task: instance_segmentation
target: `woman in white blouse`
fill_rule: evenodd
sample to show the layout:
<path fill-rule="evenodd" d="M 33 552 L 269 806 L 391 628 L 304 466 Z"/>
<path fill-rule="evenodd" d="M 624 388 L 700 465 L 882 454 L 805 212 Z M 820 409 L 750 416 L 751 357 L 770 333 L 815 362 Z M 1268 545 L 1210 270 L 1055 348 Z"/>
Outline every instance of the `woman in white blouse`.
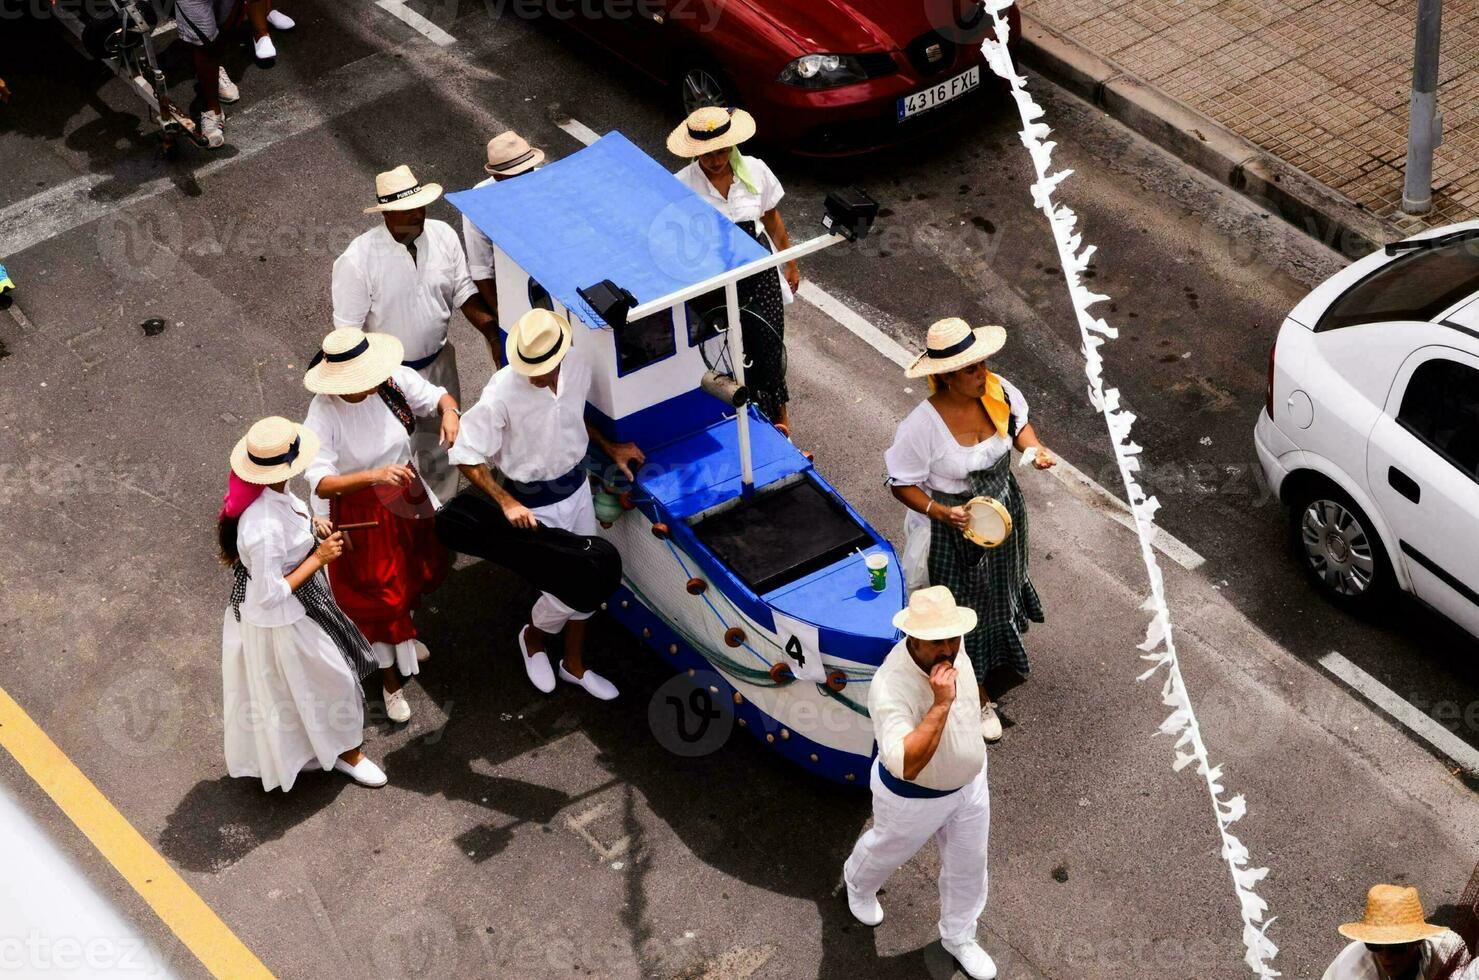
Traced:
<path fill-rule="evenodd" d="M 441 412 L 441 441 L 450 447 L 458 435 L 459 415 L 456 398 L 402 364 L 402 343 L 392 335 L 345 328 L 330 332 L 305 376 L 305 386 L 315 393 L 304 424 L 322 440 L 322 451 L 305 473 L 316 501 L 327 501 L 336 526 L 374 525 L 351 531 L 346 554 L 329 578 L 339 604 L 371 642 L 382 676 L 387 717 L 396 722 L 408 721 L 411 711 L 402 689 L 402 677 L 419 673 L 419 662 L 429 657 L 411 617 L 423 594 L 435 588 L 446 574 L 447 557 L 435 534 L 433 517 L 439 502 L 411 463 L 416 418 Z"/>
<path fill-rule="evenodd" d="M 792 245 L 777 206 L 785 192 L 769 167 L 761 159 L 742 155 L 737 147 L 755 134 L 755 121 L 745 110 L 706 107 L 696 110 L 670 134 L 667 145 L 671 152 L 694 161 L 674 175 L 772 252 L 788 248 Z M 745 325 L 743 339 L 746 355 L 746 381 L 753 402 L 771 421 L 785 427 L 789 424 L 784 339 L 784 305 L 791 303 L 800 284 L 799 267 L 794 260 L 780 270 L 758 274 L 738 283 L 739 302 L 765 322 Z"/>
<path fill-rule="evenodd" d="M 892 495 L 907 507 L 903 563 L 908 591 L 934 584 L 948 586 L 960 604 L 979 613 L 979 625 L 965 637 L 964 645 L 981 687 L 983 735 L 991 742 L 1001 737 L 1001 725 L 983 685 L 988 671 L 1006 667 L 1025 677 L 1030 669 L 1021 636 L 1031 622 L 1045 621 L 1040 601 L 1028 575 L 1028 514 L 1011 465 L 1011 448 L 1033 453 L 1035 467 L 1046 470 L 1056 462 L 1041 445 L 1029 420 L 1027 400 L 1013 384 L 989 372 L 985 360 L 1004 346 L 1007 332 L 997 325 L 972 330 L 964 320 L 949 317 L 930 326 L 926 351 L 906 371 L 909 378 L 926 377 L 931 394 L 900 423 L 885 458 Z M 1013 529 L 1004 544 L 990 550 L 969 542 L 962 533 L 970 521 L 964 504 L 977 495 L 997 499 L 1008 509 Z"/>
<path fill-rule="evenodd" d="M 231 453 L 232 474 L 217 523 L 222 557 L 237 573 L 222 629 L 222 660 L 225 758 L 230 776 L 261 778 L 264 790 L 291 789 L 300 770 L 334 768 L 365 786 L 384 786 L 385 774 L 361 752 L 364 713 L 361 680 L 374 669 L 367 641 L 336 606 L 321 572 L 343 553 L 343 534 L 332 533 L 326 522 L 312 518 L 306 503 L 286 489 L 287 481 L 305 469 L 318 451 L 318 438 L 310 431 L 283 418 L 271 417 L 255 423 Z"/>

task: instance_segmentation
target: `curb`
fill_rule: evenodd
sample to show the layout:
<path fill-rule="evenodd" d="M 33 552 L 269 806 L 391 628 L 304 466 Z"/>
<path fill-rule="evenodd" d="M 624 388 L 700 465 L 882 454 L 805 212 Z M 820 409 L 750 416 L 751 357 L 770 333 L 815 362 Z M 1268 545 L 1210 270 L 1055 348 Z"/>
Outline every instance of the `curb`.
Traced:
<path fill-rule="evenodd" d="M 1221 183 L 1247 197 L 1347 257 L 1354 258 L 1414 232 L 1383 219 L 1205 115 L 1172 98 L 1080 44 L 1022 14 L 1021 57 L 1025 65 L 1096 106 L 1121 123 Z"/>

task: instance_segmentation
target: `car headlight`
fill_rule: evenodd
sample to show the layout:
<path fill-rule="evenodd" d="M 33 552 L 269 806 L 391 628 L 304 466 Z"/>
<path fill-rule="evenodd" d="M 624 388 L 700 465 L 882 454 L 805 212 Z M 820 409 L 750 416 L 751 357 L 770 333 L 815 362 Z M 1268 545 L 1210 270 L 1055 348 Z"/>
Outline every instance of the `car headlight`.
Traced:
<path fill-rule="evenodd" d="M 850 55 L 828 54 L 809 54 L 796 59 L 785 67 L 779 75 L 779 82 L 805 88 L 829 88 L 868 80 L 870 76 L 858 58 Z"/>

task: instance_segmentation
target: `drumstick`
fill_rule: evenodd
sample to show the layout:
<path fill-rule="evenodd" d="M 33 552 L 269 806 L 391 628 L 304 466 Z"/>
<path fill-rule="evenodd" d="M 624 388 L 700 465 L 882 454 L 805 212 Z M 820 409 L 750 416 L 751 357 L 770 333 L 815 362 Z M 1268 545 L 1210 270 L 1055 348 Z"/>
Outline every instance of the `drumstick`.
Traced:
<path fill-rule="evenodd" d="M 357 523 L 336 526 L 334 529 L 337 532 L 349 531 L 363 529 L 375 528 L 379 526 L 379 521 L 373 521 L 369 522 Z"/>

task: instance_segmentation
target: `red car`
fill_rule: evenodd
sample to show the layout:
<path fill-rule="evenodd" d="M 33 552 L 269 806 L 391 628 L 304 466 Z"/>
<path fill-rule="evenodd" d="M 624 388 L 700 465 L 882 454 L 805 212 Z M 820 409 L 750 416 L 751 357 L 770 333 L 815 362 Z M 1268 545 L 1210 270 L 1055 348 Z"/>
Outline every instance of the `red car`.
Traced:
<path fill-rule="evenodd" d="M 686 110 L 712 104 L 743 106 L 756 115 L 760 138 L 768 144 L 805 155 L 841 155 L 894 144 L 948 122 L 972 103 L 979 108 L 979 93 L 1004 91 L 983 61 L 979 45 L 993 23 L 978 0 L 544 0 L 549 16 L 569 23 L 637 69 L 676 89 Z M 1020 17 L 1014 6 L 1007 11 L 1013 42 L 1019 35 Z"/>

